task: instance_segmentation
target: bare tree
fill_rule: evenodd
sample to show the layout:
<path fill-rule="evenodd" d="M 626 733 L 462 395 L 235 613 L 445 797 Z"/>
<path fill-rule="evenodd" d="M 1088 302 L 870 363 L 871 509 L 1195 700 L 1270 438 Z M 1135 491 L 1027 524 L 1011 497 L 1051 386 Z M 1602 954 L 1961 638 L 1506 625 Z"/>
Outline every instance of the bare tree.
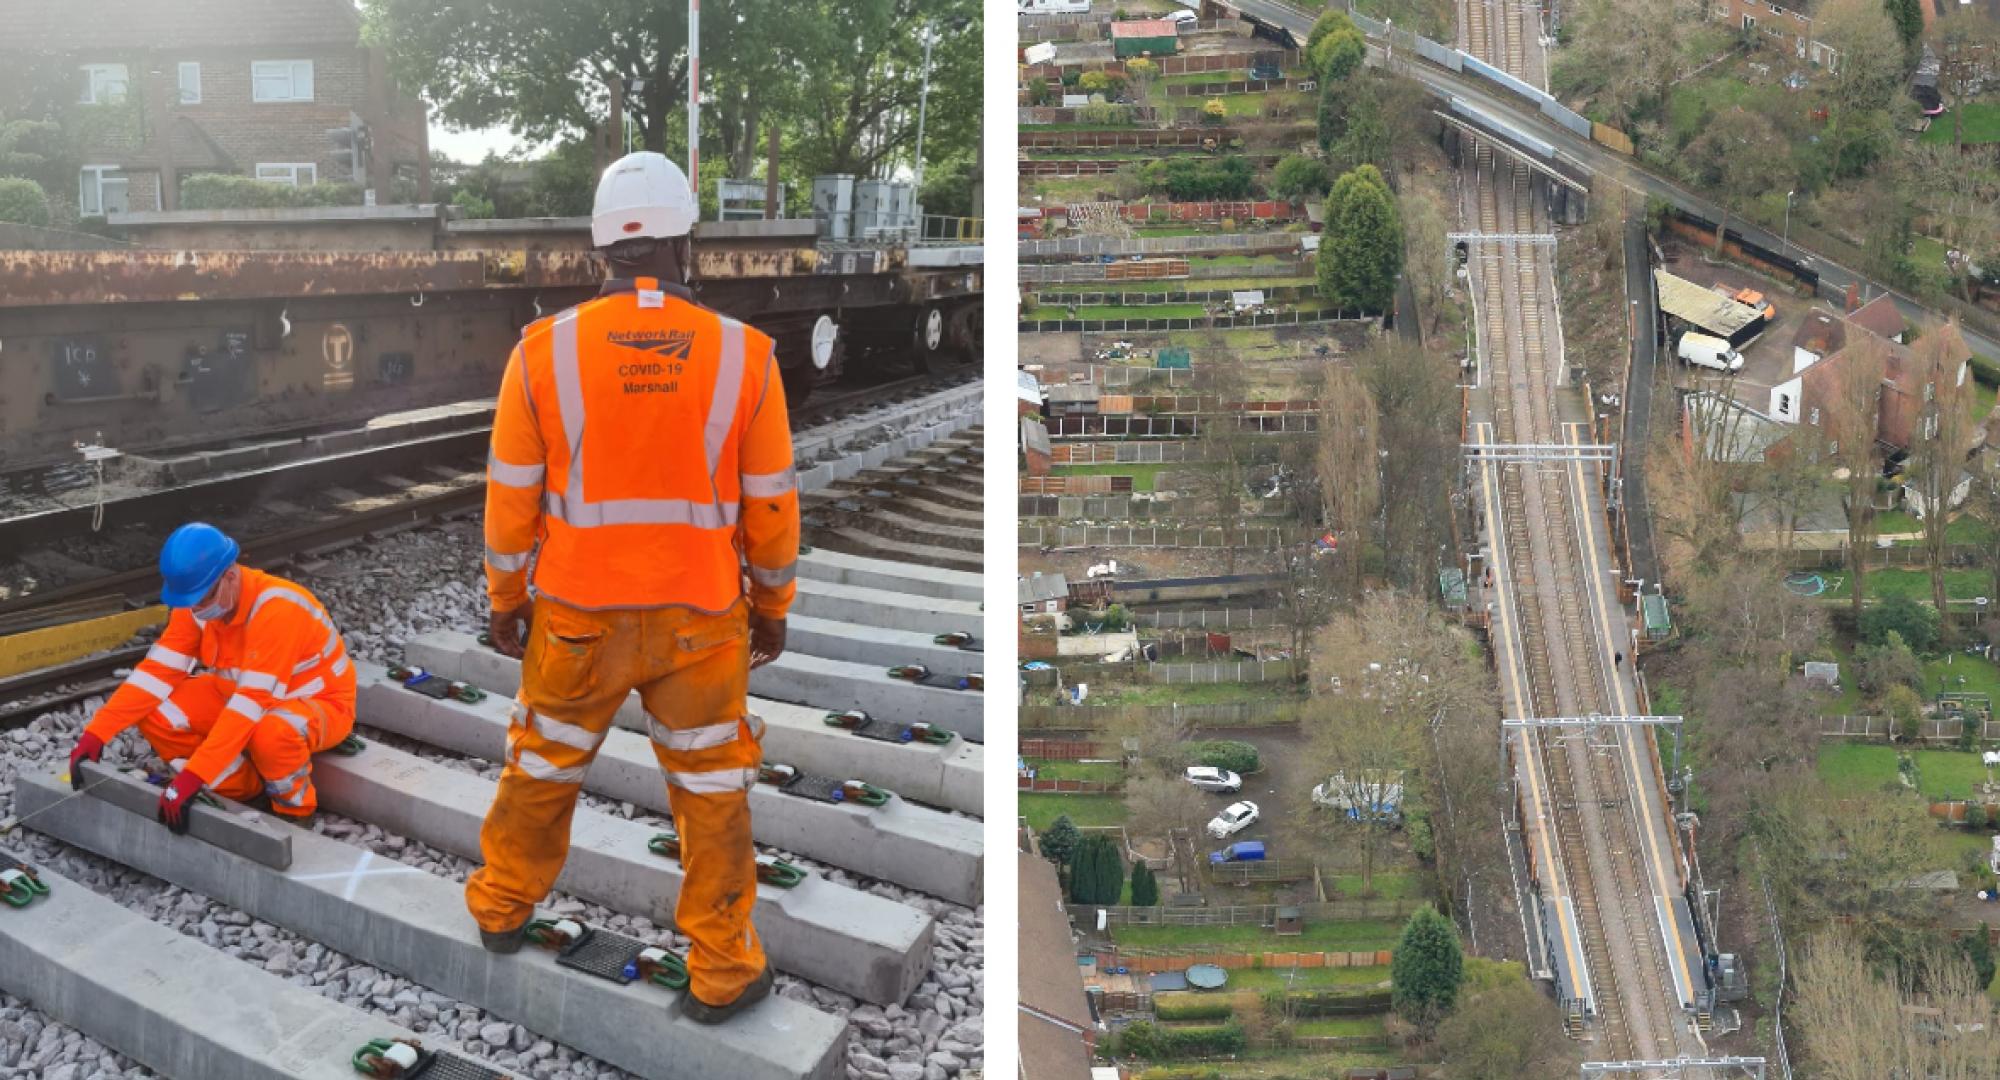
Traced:
<path fill-rule="evenodd" d="M 1931 894 L 1909 886 L 1912 879 L 1943 864 L 1940 835 L 1923 802 L 1913 796 L 1876 791 L 1832 790 L 1809 775 L 1782 779 L 1768 785 L 1750 821 L 1751 832 L 1758 837 L 1770 877 L 1788 915 L 1794 915 L 1804 924 L 1818 924 L 1837 917 L 1851 922 L 1857 930 L 1869 936 L 1923 919 L 1933 908 Z"/>
<path fill-rule="evenodd" d="M 2000 1034 L 1996 1034 L 1995 1011 L 1965 958 L 1933 945 L 1904 966 L 1900 974 L 1879 972 L 1863 942 L 1850 934 L 1830 930 L 1814 937 L 1803 951 L 1794 970 L 1794 1016 L 1799 1026 L 1804 1056 L 1826 1080 L 1876 1080 L 1883 1077 L 1921 1077 L 1927 1080 L 1967 1080 L 1991 1075 L 1993 1061 L 2000 1057 Z"/>
<path fill-rule="evenodd" d="M 1339 598 L 1331 556 L 1318 554 L 1308 546 L 1289 546 L 1274 550 L 1269 557 L 1272 571 L 1279 579 L 1280 594 L 1273 610 L 1279 626 L 1287 633 L 1295 681 L 1304 681 L 1310 669 L 1312 639 L 1331 615 Z"/>
<path fill-rule="evenodd" d="M 1843 473 L 1843 509 L 1847 524 L 1847 558 L 1852 581 L 1852 613 L 1858 621 L 1863 607 L 1867 569 L 1874 542 L 1874 501 L 1883 466 L 1882 445 L 1878 437 L 1882 387 L 1886 363 L 1886 347 L 1879 337 L 1853 328 L 1840 356 L 1831 393 L 1823 408 L 1831 455 Z"/>
<path fill-rule="evenodd" d="M 1925 507 L 1922 545 L 1932 586 L 1933 602 L 1941 618 L 1948 611 L 1945 578 L 1948 526 L 1955 492 L 1966 474 L 1966 464 L 1977 428 L 1972 413 L 1973 388 L 1969 365 L 1970 354 L 1954 320 L 1934 331 L 1921 336 L 1912 348 L 1913 380 L 1921 395 L 1915 423 L 1910 434 L 1910 477 Z"/>
<path fill-rule="evenodd" d="M 1308 717 L 1315 734 L 1310 752 L 1316 775 L 1326 777 L 1321 791 L 1332 805 L 1315 808 L 1314 814 L 1330 816 L 1334 829 L 1353 838 L 1362 855 L 1363 892 L 1373 895 L 1372 877 L 1382 844 L 1398 821 L 1403 792 L 1420 750 L 1419 737 L 1424 728 L 1421 719 L 1380 700 L 1370 700 L 1360 695 L 1329 695 L 1315 698 Z"/>
<path fill-rule="evenodd" d="M 2000 28 L 1989 14 L 1961 8 L 1937 19 L 1929 28 L 1927 36 L 1939 62 L 1938 89 L 1949 104 L 1953 122 L 1953 149 L 1962 153 L 1965 143 L 1963 131 L 1963 106 L 1985 91 L 1995 72 L 2000 52 Z"/>
<path fill-rule="evenodd" d="M 1708 118 L 1700 135 L 1686 148 L 1685 158 L 1694 168 L 1706 188 L 1718 196 L 1725 212 L 1716 232 L 1716 251 L 1721 250 L 1730 211 L 1741 213 L 1744 206 L 1787 182 L 1788 159 L 1784 139 L 1765 115 L 1737 106 Z"/>
<path fill-rule="evenodd" d="M 1571 18 L 1576 40 L 1555 74 L 1561 76 L 1552 87 L 1589 96 L 1594 105 L 1625 127 L 1643 118 L 1664 116 L 1667 89 L 1680 71 L 1682 42 L 1696 13 L 1692 0 L 1587 0 Z"/>
<path fill-rule="evenodd" d="M 1318 435 L 1317 477 L 1322 493 L 1326 524 L 1343 549 L 1340 556 L 1350 570 L 1353 590 L 1359 591 L 1364 556 L 1381 497 L 1381 468 L 1378 455 L 1379 420 L 1371 393 L 1351 365 L 1337 365 L 1328 370 L 1321 399 Z"/>
<path fill-rule="evenodd" d="M 1989 155 L 1964 152 L 1963 147 L 1932 143 L 1918 143 L 1909 150 L 1915 164 L 1911 179 L 1946 247 L 1967 257 L 1958 266 L 1957 277 L 1966 300 L 1972 299 L 1971 290 L 1975 280 L 1970 270 L 1975 258 L 1985 259 L 2000 246 L 2000 171 L 1996 171 Z M 1994 45 L 1995 54 L 2000 54 L 2000 45 Z"/>
<path fill-rule="evenodd" d="M 1185 781 L 1178 768 L 1150 761 L 1140 767 L 1126 780 L 1124 801 L 1133 830 L 1141 833 L 1165 835 L 1174 829 L 1199 829 L 1212 815 L 1211 799 L 1204 792 Z"/>
<path fill-rule="evenodd" d="M 1473 994 L 1439 1028 L 1436 1044 L 1442 1058 L 1450 1063 L 1450 1076 L 1456 1080 L 1517 1080 L 1522 1077 L 1548 1077 L 1573 1074 L 1582 1057 L 1577 1045 L 1563 1033 L 1561 1013 L 1553 1002 L 1526 979 L 1519 979 Z"/>
<path fill-rule="evenodd" d="M 1383 492 L 1396 492 L 1396 498 L 1382 498 L 1378 542 L 1383 553 L 1385 574 L 1392 585 L 1405 590 L 1427 590 L 1433 586 L 1450 539 L 1451 517 L 1448 496 L 1460 461 L 1459 422 L 1463 402 L 1452 363 L 1398 338 L 1380 338 L 1357 357 L 1357 368 L 1367 385 L 1378 412 L 1378 444 Z"/>
<path fill-rule="evenodd" d="M 1822 641 L 1826 628 L 1826 616 L 1816 601 L 1796 595 L 1782 585 L 1782 566 L 1774 561 L 1739 557 L 1688 583 L 1688 621 L 1699 628 L 1720 659 L 1732 665 L 1755 665 L 1781 672 L 1790 670 L 1792 657 L 1802 655 Z"/>
<path fill-rule="evenodd" d="M 1404 228 L 1406 249 L 1404 273 L 1412 288 L 1418 309 L 1419 326 L 1425 336 L 1436 334 L 1454 277 L 1454 260 L 1447 238 L 1448 226 L 1444 211 L 1433 194 L 1420 190 L 1406 192 L 1399 204 Z"/>
<path fill-rule="evenodd" d="M 1237 527 L 1242 521 L 1242 501 L 1248 490 L 1250 472 L 1255 463 L 1257 435 L 1243 427 L 1240 416 L 1234 411 L 1247 397 L 1247 380 L 1239 364 L 1223 363 L 1210 366 L 1204 373 L 1203 409 L 1198 422 L 1198 443 L 1201 454 L 1200 467 L 1190 470 L 1196 479 L 1197 495 L 1203 499 L 1213 524 L 1224 529 Z M 1226 573 L 1234 573 L 1240 553 L 1234 545 L 1225 548 Z"/>

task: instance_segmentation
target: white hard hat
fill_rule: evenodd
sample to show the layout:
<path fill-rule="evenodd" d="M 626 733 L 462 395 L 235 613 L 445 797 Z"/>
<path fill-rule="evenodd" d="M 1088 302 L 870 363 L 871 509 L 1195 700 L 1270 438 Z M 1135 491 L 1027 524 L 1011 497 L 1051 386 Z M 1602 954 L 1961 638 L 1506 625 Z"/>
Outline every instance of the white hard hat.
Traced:
<path fill-rule="evenodd" d="M 592 233 L 594 246 L 603 249 L 621 240 L 688 236 L 699 214 L 697 201 L 681 168 L 662 154 L 651 152 L 630 153 L 611 165 L 599 180 L 593 208 Z"/>

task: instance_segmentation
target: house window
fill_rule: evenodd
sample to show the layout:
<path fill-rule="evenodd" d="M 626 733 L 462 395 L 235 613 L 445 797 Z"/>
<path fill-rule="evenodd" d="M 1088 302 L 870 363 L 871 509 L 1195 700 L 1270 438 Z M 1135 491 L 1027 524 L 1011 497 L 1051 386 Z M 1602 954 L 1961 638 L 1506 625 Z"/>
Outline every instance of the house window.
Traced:
<path fill-rule="evenodd" d="M 1828 451 L 1828 455 L 1837 456 L 1839 453 L 1839 442 L 1836 440 L 1829 442 Z"/>
<path fill-rule="evenodd" d="M 1748 32 L 1753 31 L 1756 26 L 1756 18 L 1747 14 L 1742 17 L 1742 27 L 1743 31 Z"/>
<path fill-rule="evenodd" d="M 313 62 L 308 60 L 253 61 L 253 100 L 262 103 L 285 102 L 309 102 L 313 100 Z"/>
<path fill-rule="evenodd" d="M 1782 415 L 1788 416 L 1792 414 L 1792 396 L 1788 393 L 1780 394 L 1778 412 Z"/>
<path fill-rule="evenodd" d="M 202 100 L 201 85 L 201 68 L 199 62 L 178 62 L 178 79 L 179 103 L 183 105 L 200 104 Z"/>
<path fill-rule="evenodd" d="M 84 82 L 80 104 L 111 104 L 121 102 L 126 99 L 129 82 L 127 65 L 122 64 L 86 64 L 81 67 L 84 77 Z"/>
<path fill-rule="evenodd" d="M 1809 417 L 1809 422 L 1816 427 L 1820 424 L 1820 410 L 1816 407 L 1810 410 Z"/>
<path fill-rule="evenodd" d="M 79 212 L 88 217 L 129 211 L 129 179 L 119 174 L 121 167 L 114 165 L 94 165 L 83 167 L 80 172 Z"/>
<path fill-rule="evenodd" d="M 291 186 L 302 186 L 316 183 L 316 165 L 309 163 L 261 163 L 256 166 L 256 179 L 260 180 L 285 184 Z"/>

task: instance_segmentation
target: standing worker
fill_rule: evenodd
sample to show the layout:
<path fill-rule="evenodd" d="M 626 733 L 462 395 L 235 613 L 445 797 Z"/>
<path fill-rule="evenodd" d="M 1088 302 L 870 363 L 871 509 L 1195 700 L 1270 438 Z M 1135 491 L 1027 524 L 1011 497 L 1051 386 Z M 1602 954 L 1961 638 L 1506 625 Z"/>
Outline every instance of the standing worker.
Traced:
<path fill-rule="evenodd" d="M 357 681 L 341 637 L 321 604 L 302 586 L 236 563 L 239 545 L 210 524 L 192 523 L 178 528 L 165 542 L 159 560 L 164 602 L 171 610 L 165 630 L 125 681 L 88 722 L 69 758 L 72 788 L 81 789 L 81 761 L 99 762 L 104 745 L 135 724 L 155 752 L 177 770 L 161 798 L 159 816 L 176 833 L 187 830 L 187 806 L 203 788 L 242 802 L 266 795 L 276 816 L 304 825 L 317 809 L 310 755 L 339 744 L 352 732 Z"/>
<path fill-rule="evenodd" d="M 697 1021 L 716 1024 L 770 994 L 773 979 L 750 918 L 758 887 L 746 790 L 758 780 L 763 723 L 747 709 L 748 672 L 782 653 L 799 544 L 799 514 L 786 403 L 770 337 L 695 303 L 687 287 L 697 205 L 683 172 L 663 155 L 631 153 L 611 166 L 597 187 L 591 232 L 612 270 L 598 297 L 530 325 L 507 363 L 495 413 L 485 521 L 491 640 L 500 652 L 524 659 L 503 773 L 480 838 L 485 865 L 467 881 L 467 901 L 488 950 L 511 954 L 564 865 L 580 785 L 621 704 L 638 689 L 682 844 L 684 876 L 674 921 L 692 943 L 683 1012 Z"/>

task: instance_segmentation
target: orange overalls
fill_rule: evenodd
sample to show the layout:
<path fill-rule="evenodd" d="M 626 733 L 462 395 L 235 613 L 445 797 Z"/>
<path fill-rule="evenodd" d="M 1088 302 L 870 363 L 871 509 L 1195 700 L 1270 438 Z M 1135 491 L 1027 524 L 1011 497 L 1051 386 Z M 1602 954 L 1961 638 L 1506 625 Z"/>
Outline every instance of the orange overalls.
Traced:
<path fill-rule="evenodd" d="M 691 992 L 709 1005 L 731 1002 L 767 965 L 751 920 L 757 881 L 747 795 L 761 761 L 762 722 L 747 711 L 749 608 L 782 619 L 793 599 L 800 524 L 787 409 L 770 338 L 695 303 L 686 291 L 645 279 L 608 282 L 600 297 L 528 326 L 503 375 L 494 422 L 485 522 L 489 595 L 495 611 L 515 610 L 527 600 L 531 562 L 536 605 L 498 793 L 480 834 L 485 865 L 467 881 L 467 905 L 483 930 L 502 932 L 520 927 L 552 887 L 566 859 L 573 810 L 587 769 L 629 692 L 640 692 L 682 846 L 685 875 L 674 920 L 691 942 Z"/>
<path fill-rule="evenodd" d="M 309 815 L 318 807 L 311 775 L 311 755 L 346 740 L 354 725 L 355 674 L 343 641 L 321 604 L 304 587 L 245 566 L 237 607 L 226 620 L 198 623 L 189 609 L 172 609 L 164 633 L 85 728 L 106 743 L 135 724 L 156 753 L 168 762 L 185 759 L 185 768 L 218 794 L 241 801 L 268 794 L 274 812 L 291 818 Z"/>

